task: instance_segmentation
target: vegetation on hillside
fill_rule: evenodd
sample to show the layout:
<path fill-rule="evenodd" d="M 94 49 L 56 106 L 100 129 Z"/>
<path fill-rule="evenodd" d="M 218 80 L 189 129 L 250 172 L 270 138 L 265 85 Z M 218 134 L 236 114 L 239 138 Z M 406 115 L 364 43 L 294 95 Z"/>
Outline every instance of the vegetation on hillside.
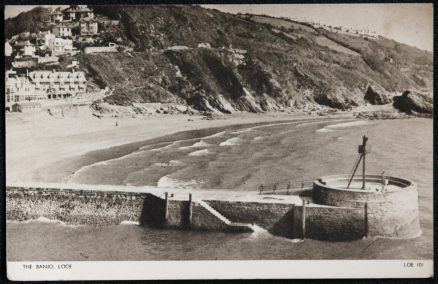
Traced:
<path fill-rule="evenodd" d="M 35 33 L 41 30 L 48 30 L 47 21 L 49 20 L 50 10 L 49 8 L 37 7 L 29 11 L 20 13 L 20 14 L 13 18 L 6 19 L 4 22 L 4 28 L 5 38 L 10 38 L 15 35 L 25 32 Z"/>
<path fill-rule="evenodd" d="M 390 92 L 402 93 L 406 90 L 432 90 L 432 54 L 388 39 L 368 39 L 332 33 L 287 20 L 261 16 L 234 15 L 195 6 L 146 5 L 142 6 L 93 6 L 94 12 L 121 21 L 119 37 L 135 46 L 133 53 L 125 52 L 102 54 L 79 55 L 81 66 L 93 80 L 101 86 L 110 88 L 113 94 L 105 98 L 106 103 L 128 106 L 134 103 L 163 102 L 188 104 L 201 111 L 219 110 L 226 113 L 238 110 L 256 112 L 273 110 L 318 108 L 322 105 L 340 109 L 348 109 L 365 103 L 364 97 L 369 85 Z"/>

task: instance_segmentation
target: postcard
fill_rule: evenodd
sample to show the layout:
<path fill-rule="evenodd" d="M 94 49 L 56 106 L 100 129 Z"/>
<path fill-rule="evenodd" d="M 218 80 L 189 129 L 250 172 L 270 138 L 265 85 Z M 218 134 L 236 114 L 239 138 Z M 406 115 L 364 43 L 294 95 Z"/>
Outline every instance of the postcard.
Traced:
<path fill-rule="evenodd" d="M 7 275 L 10 280 L 236 279 L 351 278 L 433 278 L 433 4 L 341 4 L 93 5 L 82 5 L 5 5 L 5 16 L 6 217 Z"/>

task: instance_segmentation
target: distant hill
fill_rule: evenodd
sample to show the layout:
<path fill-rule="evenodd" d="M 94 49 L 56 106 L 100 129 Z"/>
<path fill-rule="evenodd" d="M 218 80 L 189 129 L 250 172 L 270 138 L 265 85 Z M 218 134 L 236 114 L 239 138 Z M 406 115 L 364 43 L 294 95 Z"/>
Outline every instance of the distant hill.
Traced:
<path fill-rule="evenodd" d="M 368 39 L 332 33 L 322 29 L 316 29 L 301 23 L 259 15 L 234 15 L 196 6 L 145 5 L 141 6 L 94 6 L 95 13 L 121 20 L 121 37 L 135 46 L 134 53 L 124 53 L 79 55 L 81 66 L 99 85 L 111 87 L 113 93 L 104 100 L 112 104 L 129 106 L 137 102 L 171 102 L 187 104 L 201 111 L 211 111 L 232 112 L 236 110 L 256 112 L 294 108 L 305 110 L 323 105 L 340 109 L 348 109 L 365 103 L 364 96 L 368 85 L 376 86 L 387 91 L 400 93 L 406 90 L 432 90 L 432 54 L 388 39 Z"/>
<path fill-rule="evenodd" d="M 23 32 L 29 32 L 33 33 L 42 30 L 46 29 L 46 21 L 48 21 L 50 16 L 50 9 L 42 7 L 37 7 L 29 11 L 20 13 L 20 14 L 13 18 L 6 19 L 4 23 L 5 38 L 10 38 L 13 36 Z"/>

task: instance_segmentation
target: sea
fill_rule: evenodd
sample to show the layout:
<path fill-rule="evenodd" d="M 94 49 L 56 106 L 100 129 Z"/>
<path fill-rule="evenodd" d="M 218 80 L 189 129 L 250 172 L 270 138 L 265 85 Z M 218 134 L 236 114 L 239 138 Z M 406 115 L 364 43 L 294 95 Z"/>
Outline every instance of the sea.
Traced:
<path fill-rule="evenodd" d="M 347 242 L 332 242 L 307 239 L 303 241 L 275 236 L 264 230 L 241 234 L 153 229 L 126 222 L 119 225 L 94 227 L 68 225 L 55 220 L 40 219 L 26 222 L 7 222 L 7 257 L 8 261 L 143 260 L 253 260 L 318 259 L 433 259 L 433 123 L 431 119 L 417 118 L 398 120 L 361 120 L 349 118 L 325 118 L 313 120 L 301 120 L 239 125 L 182 132 L 154 139 L 92 152 L 46 169 L 46 173 L 64 167 L 63 173 L 54 176 L 59 180 L 47 180 L 67 183 L 151 186 L 210 190 L 257 191 L 262 184 L 264 188 L 290 183 L 294 185 L 308 184 L 317 177 L 326 175 L 350 173 L 358 154 L 357 147 L 362 141 L 362 136 L 366 135 L 372 151 L 367 157 L 367 173 L 399 176 L 414 180 L 418 185 L 420 220 L 422 235 L 418 238 L 407 240 L 376 238 L 363 239 Z"/>

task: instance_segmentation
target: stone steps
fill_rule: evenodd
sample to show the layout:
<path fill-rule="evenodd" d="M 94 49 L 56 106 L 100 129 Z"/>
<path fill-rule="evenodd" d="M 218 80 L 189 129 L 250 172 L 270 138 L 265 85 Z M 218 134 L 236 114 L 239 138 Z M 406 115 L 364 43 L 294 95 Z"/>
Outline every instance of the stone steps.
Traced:
<path fill-rule="evenodd" d="M 208 211 L 213 215 L 223 222 L 229 227 L 229 231 L 236 232 L 254 232 L 252 225 L 253 224 L 245 223 L 233 222 L 231 221 L 216 210 L 204 201 L 200 200 L 196 202 Z"/>

